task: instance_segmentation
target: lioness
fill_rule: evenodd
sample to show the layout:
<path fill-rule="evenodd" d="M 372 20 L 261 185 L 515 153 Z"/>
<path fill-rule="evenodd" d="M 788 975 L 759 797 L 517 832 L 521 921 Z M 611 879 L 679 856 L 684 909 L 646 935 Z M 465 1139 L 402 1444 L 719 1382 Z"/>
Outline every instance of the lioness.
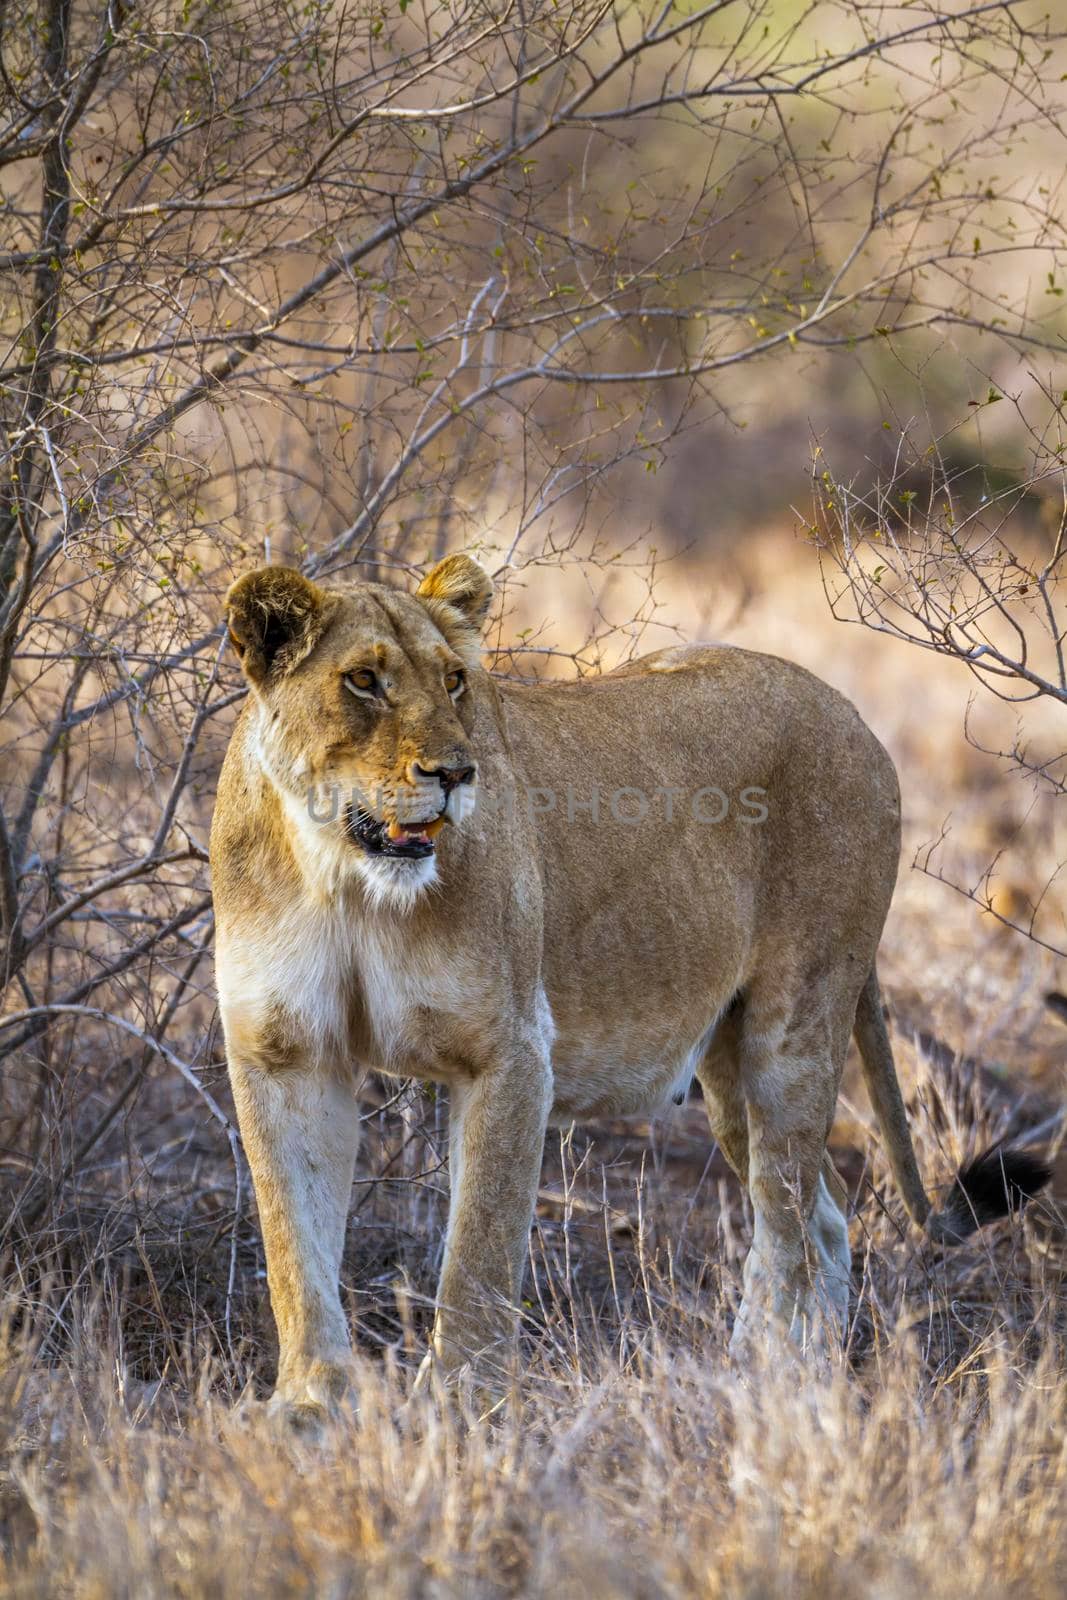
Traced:
<path fill-rule="evenodd" d="M 601 677 L 531 686 L 495 681 L 480 665 L 480 632 L 491 601 L 491 580 L 473 559 L 454 555 L 433 568 L 412 596 L 371 582 L 318 586 L 292 570 L 272 566 L 240 578 L 227 595 L 228 628 L 251 690 L 222 767 L 210 847 L 218 928 L 217 981 L 233 1092 L 258 1201 L 281 1351 L 275 1402 L 298 1413 L 325 1408 L 346 1386 L 350 1341 L 337 1284 L 359 1127 L 358 1082 L 366 1068 L 449 1085 L 451 1202 L 431 1350 L 444 1372 L 490 1359 L 514 1324 L 548 1124 L 653 1110 L 699 1078 L 715 1138 L 751 1196 L 756 1224 L 735 1338 L 769 1316 L 803 1341 L 822 1319 L 844 1326 L 851 1260 L 840 1186 L 825 1151 L 848 1041 L 854 1030 L 895 1176 L 912 1219 L 938 1240 L 961 1237 L 1040 1183 L 1044 1171 L 1028 1156 L 1000 1152 L 960 1174 L 945 1210 L 932 1215 L 916 1165 L 882 1013 L 874 960 L 896 877 L 901 822 L 892 761 L 845 698 L 795 664 L 735 648 L 670 647 Z"/>

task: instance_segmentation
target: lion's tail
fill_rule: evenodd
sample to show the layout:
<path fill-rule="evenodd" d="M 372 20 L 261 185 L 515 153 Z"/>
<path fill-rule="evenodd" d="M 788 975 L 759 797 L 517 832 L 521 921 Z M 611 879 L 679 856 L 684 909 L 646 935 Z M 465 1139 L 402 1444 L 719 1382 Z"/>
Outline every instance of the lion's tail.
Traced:
<path fill-rule="evenodd" d="M 890 1166 L 910 1217 L 930 1238 L 943 1243 L 957 1243 L 983 1226 L 1018 1209 L 1049 1180 L 1051 1170 L 1042 1159 L 1027 1151 L 996 1146 L 960 1168 L 943 1209 L 934 1212 L 921 1181 L 884 1016 L 876 969 L 872 969 L 859 998 L 854 1031 L 861 1056 L 866 1087 L 883 1134 Z"/>

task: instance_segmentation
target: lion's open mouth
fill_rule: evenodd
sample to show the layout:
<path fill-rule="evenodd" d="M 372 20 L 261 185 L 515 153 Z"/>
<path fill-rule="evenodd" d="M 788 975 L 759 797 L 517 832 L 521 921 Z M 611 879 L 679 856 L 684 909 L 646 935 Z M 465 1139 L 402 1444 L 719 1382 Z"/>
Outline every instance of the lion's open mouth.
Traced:
<path fill-rule="evenodd" d="M 369 812 L 351 805 L 347 810 L 346 827 L 349 836 L 372 856 L 407 860 L 424 858 L 434 853 L 434 839 L 445 821 L 443 814 L 431 820 L 411 824 L 381 821 Z"/>

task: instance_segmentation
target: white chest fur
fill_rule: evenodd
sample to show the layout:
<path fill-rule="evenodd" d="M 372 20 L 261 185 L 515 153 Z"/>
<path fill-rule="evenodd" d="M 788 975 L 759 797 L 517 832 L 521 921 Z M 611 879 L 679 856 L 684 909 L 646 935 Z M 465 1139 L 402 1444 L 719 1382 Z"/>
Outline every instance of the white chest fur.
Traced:
<path fill-rule="evenodd" d="M 273 1015 L 284 1015 L 287 1033 L 299 1040 L 311 1059 L 334 1058 L 348 1050 L 351 979 L 358 957 L 356 925 L 344 896 L 318 903 L 299 902 L 279 912 L 269 923 L 243 930 L 239 936 L 220 936 L 217 955 L 217 986 L 224 1013 L 237 1013 L 253 1026 L 263 1026 Z"/>
<path fill-rule="evenodd" d="M 485 1004 L 484 986 L 478 981 L 474 967 L 441 950 L 436 944 L 416 943 L 406 936 L 403 920 L 381 916 L 367 919 L 357 932 L 357 970 L 366 1016 L 376 1048 L 376 1064 L 381 1070 L 405 1073 L 412 1070 L 411 1056 L 418 1051 L 418 1035 L 428 1016 L 473 1019 Z"/>
<path fill-rule="evenodd" d="M 472 963 L 461 961 L 432 941 L 414 939 L 403 911 L 373 911 L 361 897 L 344 893 L 289 908 L 268 925 L 245 933 L 240 939 L 219 938 L 217 985 L 224 1013 L 238 1013 L 255 1027 L 280 1013 L 285 1019 L 285 1032 L 298 1040 L 310 1063 L 361 1065 L 408 1075 L 427 1017 L 453 1017 L 472 1020 L 486 1004 L 485 990 Z"/>

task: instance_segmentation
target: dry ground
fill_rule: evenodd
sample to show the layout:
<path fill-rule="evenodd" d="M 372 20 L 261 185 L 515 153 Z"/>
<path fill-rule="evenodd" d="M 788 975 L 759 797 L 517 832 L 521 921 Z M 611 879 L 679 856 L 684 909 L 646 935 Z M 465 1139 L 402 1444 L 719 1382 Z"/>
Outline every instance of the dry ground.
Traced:
<path fill-rule="evenodd" d="M 854 1197 L 854 1322 L 848 1350 L 828 1372 L 800 1372 L 778 1357 L 739 1373 L 724 1356 L 749 1221 L 745 1202 L 710 1144 L 699 1100 L 658 1123 L 586 1126 L 549 1145 L 534 1236 L 521 1378 L 495 1424 L 406 1395 L 424 1331 L 443 1217 L 443 1106 L 385 1089 L 367 1112 L 366 1145 L 353 1204 L 344 1281 L 360 1340 L 359 1404 L 316 1449 L 274 1437 L 248 1399 L 267 1391 L 274 1354 L 254 1208 L 216 1125 L 159 1069 L 66 1189 L 63 1208 L 11 1247 L 0 1349 L 0 1575 L 12 1595 L 248 1596 L 694 1596 L 1061 1596 L 1067 1583 L 1067 1369 L 1064 1235 L 1051 1202 L 950 1254 L 934 1252 L 905 1227 L 851 1066 L 833 1146 Z M 967 885 L 1004 849 L 994 888 L 999 911 L 1025 919 L 1065 851 L 1056 813 L 962 737 L 969 684 L 960 670 L 829 621 L 810 550 L 770 536 L 728 561 L 667 567 L 658 611 L 690 637 L 720 636 L 798 658 L 850 693 L 898 760 L 905 795 L 906 847 L 882 962 L 898 1055 L 927 1182 L 943 1182 L 968 1148 L 1053 1118 L 1063 1100 L 1067 1031 L 1043 1003 L 1063 964 L 910 863 L 951 817 L 951 835 L 933 862 Z M 546 592 L 528 591 L 522 605 L 565 639 L 587 602 L 581 584 L 546 575 Z M 1054 882 L 1042 905 L 1040 932 L 1063 944 L 1063 898 Z M 601 601 L 606 617 L 631 613 L 623 578 Z M 1012 724 L 976 706 L 987 742 Z"/>

